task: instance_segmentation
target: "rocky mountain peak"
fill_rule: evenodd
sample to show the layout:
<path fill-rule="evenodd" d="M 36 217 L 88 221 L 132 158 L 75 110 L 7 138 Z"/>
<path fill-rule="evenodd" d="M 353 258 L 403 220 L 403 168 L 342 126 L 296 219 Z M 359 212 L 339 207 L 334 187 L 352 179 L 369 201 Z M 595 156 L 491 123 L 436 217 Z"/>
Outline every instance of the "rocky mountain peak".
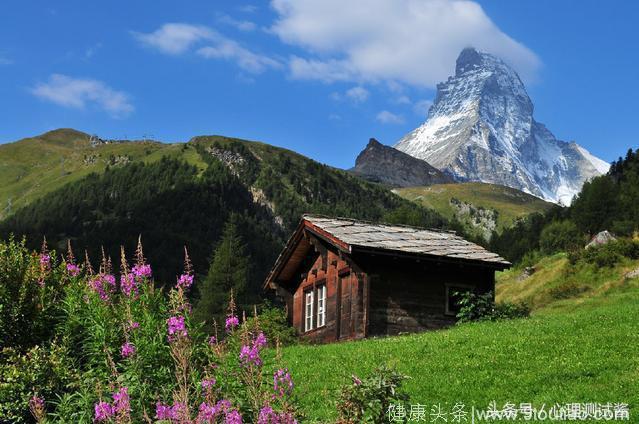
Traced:
<path fill-rule="evenodd" d="M 579 145 L 558 140 L 548 129 L 533 119 L 533 105 L 519 76 L 508 64 L 493 55 L 470 48 L 462 50 L 457 60 L 455 74 L 442 83 L 438 84 L 436 98 L 425 123 L 405 136 L 395 145 L 397 149 L 429 163 L 459 180 L 488 182 L 512 187 L 554 202 L 568 204 L 587 179 L 607 171 L 608 164 L 592 155 Z"/>

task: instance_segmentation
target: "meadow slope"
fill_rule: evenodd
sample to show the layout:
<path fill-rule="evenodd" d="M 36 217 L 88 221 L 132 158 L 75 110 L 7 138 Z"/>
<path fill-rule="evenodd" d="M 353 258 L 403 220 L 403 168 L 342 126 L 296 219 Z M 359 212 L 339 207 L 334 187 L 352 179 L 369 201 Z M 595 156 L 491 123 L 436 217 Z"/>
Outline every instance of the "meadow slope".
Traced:
<path fill-rule="evenodd" d="M 413 402 L 425 405 L 441 404 L 448 411 L 458 402 L 484 409 L 493 399 L 500 407 L 507 402 L 518 403 L 527 402 L 537 406 L 576 402 L 621 402 L 630 404 L 631 422 L 639 422 L 639 356 L 635 353 L 639 342 L 639 279 L 635 278 L 588 296 L 558 300 L 549 307 L 536 310 L 530 318 L 505 321 L 464 324 L 450 329 L 411 335 L 318 346 L 295 346 L 284 349 L 283 358 L 294 374 L 303 409 L 309 413 L 307 422 L 327 422 L 336 417 L 335 400 L 341 386 L 351 381 L 351 374 L 366 375 L 380 364 L 391 365 L 412 378 L 404 385 Z"/>

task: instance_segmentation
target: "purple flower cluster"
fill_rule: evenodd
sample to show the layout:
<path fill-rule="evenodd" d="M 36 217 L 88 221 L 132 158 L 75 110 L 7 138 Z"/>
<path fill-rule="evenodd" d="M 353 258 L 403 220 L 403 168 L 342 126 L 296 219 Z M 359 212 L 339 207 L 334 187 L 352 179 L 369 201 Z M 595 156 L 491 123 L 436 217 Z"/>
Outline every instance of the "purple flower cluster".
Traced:
<path fill-rule="evenodd" d="M 206 379 L 202 380 L 201 385 L 204 390 L 211 388 L 216 384 L 216 379 L 214 378 L 209 378 L 211 379 Z"/>
<path fill-rule="evenodd" d="M 168 331 L 168 338 L 170 342 L 174 341 L 177 337 L 187 337 L 188 333 L 185 325 L 184 316 L 173 316 L 167 319 Z"/>
<path fill-rule="evenodd" d="M 41 253 L 39 257 L 39 262 L 41 267 L 45 269 L 49 269 L 50 265 L 51 259 L 50 255 L 46 253 Z"/>
<path fill-rule="evenodd" d="M 265 406 L 260 410 L 258 418 L 257 424 L 297 424 L 297 420 L 294 418 L 293 414 L 284 412 L 278 413 L 269 406 Z"/>
<path fill-rule="evenodd" d="M 77 265 L 73 263 L 67 263 L 66 268 L 67 273 L 71 276 L 74 277 L 80 274 L 80 267 Z"/>
<path fill-rule="evenodd" d="M 351 377 L 352 377 L 352 380 L 355 385 L 358 386 L 362 384 L 362 382 L 357 376 L 353 374 Z"/>
<path fill-rule="evenodd" d="M 121 347 L 121 354 L 123 358 L 128 358 L 136 354 L 136 349 L 135 345 L 127 341 Z"/>
<path fill-rule="evenodd" d="M 114 275 L 109 274 L 100 274 L 93 277 L 88 283 L 90 287 L 94 292 L 98 294 L 101 299 L 105 301 L 108 301 L 110 297 L 110 294 L 114 292 L 116 284 Z"/>
<path fill-rule="evenodd" d="M 239 321 L 238 317 L 232 314 L 228 316 L 227 317 L 225 323 L 225 328 L 228 333 L 229 331 L 229 333 L 239 325 Z"/>
<path fill-rule="evenodd" d="M 263 347 L 266 346 L 267 342 L 266 338 L 261 331 L 256 338 L 252 340 L 251 345 L 243 345 L 241 349 L 239 357 L 241 362 L 243 366 L 248 366 L 252 364 L 258 367 L 262 365 L 262 360 L 260 356 L 260 352 Z"/>
<path fill-rule="evenodd" d="M 130 398 L 128 392 L 128 387 L 121 387 L 117 392 L 113 393 L 113 408 L 115 412 L 120 415 L 128 416 L 131 410 L 130 405 Z"/>
<path fill-rule="evenodd" d="M 161 420 L 175 421 L 182 422 L 183 420 L 188 418 L 188 409 L 184 403 L 177 402 L 172 406 L 158 402 L 156 404 L 156 419 Z"/>
<path fill-rule="evenodd" d="M 112 405 L 107 402 L 101 401 L 95 404 L 94 409 L 94 422 L 101 422 L 108 421 L 114 414 L 114 409 Z"/>
<path fill-rule="evenodd" d="M 132 273 L 138 278 L 151 278 L 152 276 L 152 270 L 150 265 L 146 264 L 137 264 L 139 265 L 134 265 L 132 269 Z"/>
<path fill-rule="evenodd" d="M 242 424 L 242 418 L 240 414 L 237 410 L 231 408 L 231 404 L 228 400 L 222 399 L 214 405 L 204 402 L 200 404 L 198 415 L 196 421 L 197 424 L 212 424 L 217 422 L 216 418 L 224 416 L 224 423 L 229 424 Z"/>
<path fill-rule="evenodd" d="M 122 274 L 120 278 L 120 286 L 122 291 L 126 296 L 131 297 L 136 297 L 138 294 L 138 287 L 136 279 L 134 273 L 129 273 L 125 274 Z"/>
<path fill-rule="evenodd" d="M 40 409 L 44 409 L 44 400 L 43 398 L 36 395 L 35 395 L 30 399 L 29 404 L 32 410 Z"/>
<path fill-rule="evenodd" d="M 208 340 L 208 344 L 211 346 L 213 346 L 217 344 L 217 338 L 215 336 L 211 336 Z"/>
<path fill-rule="evenodd" d="M 94 422 L 104 422 L 110 420 L 112 416 L 117 415 L 124 417 L 128 417 L 130 413 L 130 399 L 127 387 L 121 387 L 118 391 L 113 393 L 113 404 L 103 401 L 97 402 L 94 406 Z"/>
<path fill-rule="evenodd" d="M 182 274 L 178 279 L 177 283 L 177 287 L 179 288 L 181 287 L 186 290 L 190 288 L 193 283 L 194 279 L 194 276 L 189 274 Z"/>
<path fill-rule="evenodd" d="M 291 375 L 287 368 L 276 370 L 273 377 L 275 395 L 278 397 L 290 396 L 293 390 L 294 386 Z"/>
<path fill-rule="evenodd" d="M 140 324 L 138 322 L 130 320 L 128 323 L 128 329 L 130 330 L 134 330 L 139 328 Z"/>

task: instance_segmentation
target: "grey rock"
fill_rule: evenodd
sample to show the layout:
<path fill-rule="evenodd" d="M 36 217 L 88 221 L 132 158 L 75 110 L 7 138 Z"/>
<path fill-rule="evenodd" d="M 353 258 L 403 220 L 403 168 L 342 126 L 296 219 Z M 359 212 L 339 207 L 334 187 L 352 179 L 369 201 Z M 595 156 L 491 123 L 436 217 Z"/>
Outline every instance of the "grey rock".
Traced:
<path fill-rule="evenodd" d="M 453 178 L 432 166 L 425 161 L 415 158 L 392 147 L 383 145 L 372 137 L 367 146 L 357 157 L 355 166 L 350 172 L 370 181 L 382 183 L 394 187 L 428 186 L 433 184 L 454 182 Z"/>

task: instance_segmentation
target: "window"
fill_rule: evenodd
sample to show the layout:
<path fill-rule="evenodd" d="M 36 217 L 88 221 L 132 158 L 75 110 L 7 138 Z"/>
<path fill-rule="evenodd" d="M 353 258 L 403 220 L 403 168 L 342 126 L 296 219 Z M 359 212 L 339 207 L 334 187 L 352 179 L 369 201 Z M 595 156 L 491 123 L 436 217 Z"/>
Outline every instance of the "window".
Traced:
<path fill-rule="evenodd" d="M 326 285 L 321 285 L 317 287 L 317 297 L 318 301 L 317 308 L 317 327 L 321 327 L 325 325 L 326 315 Z"/>
<path fill-rule="evenodd" d="M 463 293 L 472 291 L 472 288 L 468 286 L 464 286 L 446 285 L 446 306 L 445 313 L 448 315 L 457 315 L 460 309 L 458 302 L 460 299 L 459 293 Z"/>
<path fill-rule="evenodd" d="M 312 290 L 305 292 L 305 331 L 310 331 L 313 327 L 313 291 Z"/>

